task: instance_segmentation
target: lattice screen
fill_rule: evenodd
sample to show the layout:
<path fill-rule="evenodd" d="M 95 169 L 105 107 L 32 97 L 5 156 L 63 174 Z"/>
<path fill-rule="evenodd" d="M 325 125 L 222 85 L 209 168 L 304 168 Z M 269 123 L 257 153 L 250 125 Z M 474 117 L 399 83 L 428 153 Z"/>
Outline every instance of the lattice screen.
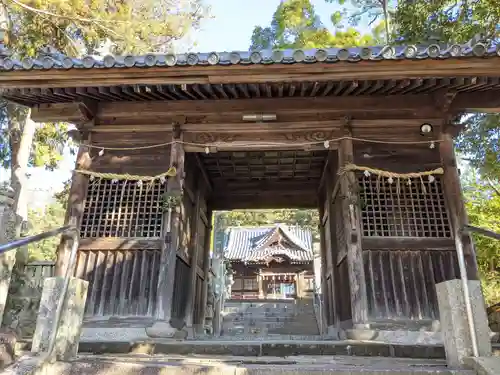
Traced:
<path fill-rule="evenodd" d="M 162 225 L 162 196 L 166 190 L 166 185 L 158 181 L 152 186 L 148 187 L 145 182 L 141 187 L 134 181 L 123 181 L 113 182 L 108 179 L 96 179 L 89 183 L 87 198 L 85 204 L 81 228 L 81 237 L 160 237 Z"/>
<path fill-rule="evenodd" d="M 384 178 L 379 179 L 375 175 L 368 176 L 360 175 L 358 179 L 360 187 L 360 194 L 362 213 L 362 227 L 364 236 L 400 237 L 451 238 L 451 231 L 441 181 L 437 176 L 432 183 L 426 178 L 422 179 L 425 190 L 419 178 L 411 179 L 411 185 L 407 181 L 400 181 L 398 194 L 396 181 L 390 183 Z"/>

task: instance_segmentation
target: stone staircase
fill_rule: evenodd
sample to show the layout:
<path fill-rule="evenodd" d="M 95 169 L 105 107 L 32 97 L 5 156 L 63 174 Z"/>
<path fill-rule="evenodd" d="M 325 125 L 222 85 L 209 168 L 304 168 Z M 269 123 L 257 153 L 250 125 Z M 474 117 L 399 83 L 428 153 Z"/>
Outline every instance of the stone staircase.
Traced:
<path fill-rule="evenodd" d="M 290 339 L 299 336 L 306 339 L 319 339 L 319 331 L 313 304 L 313 299 L 306 299 L 294 300 L 229 300 L 225 302 L 224 310 L 222 314 L 222 320 L 221 339 L 235 337 L 242 340 L 242 337 L 251 338 L 282 338 Z"/>
<path fill-rule="evenodd" d="M 400 375 L 476 375 L 476 371 L 468 370 L 452 370 L 446 367 L 445 360 L 423 360 L 386 358 L 309 356 L 303 357 L 289 357 L 285 358 L 275 357 L 256 358 L 229 356 L 179 356 L 173 355 L 151 356 L 129 355 L 95 355 L 91 356 L 80 356 L 74 360 L 52 364 L 36 365 L 34 357 L 24 361 L 24 366 L 10 369 L 9 375 L 148 375 L 262 375 L 266 374 L 287 375 Z"/>

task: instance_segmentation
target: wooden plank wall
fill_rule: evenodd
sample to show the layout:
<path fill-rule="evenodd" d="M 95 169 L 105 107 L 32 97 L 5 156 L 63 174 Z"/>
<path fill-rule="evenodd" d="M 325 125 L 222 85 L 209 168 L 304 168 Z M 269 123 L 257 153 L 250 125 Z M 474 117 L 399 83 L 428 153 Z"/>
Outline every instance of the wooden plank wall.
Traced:
<path fill-rule="evenodd" d="M 456 253 L 454 250 L 368 250 L 363 251 L 368 297 L 369 318 L 374 319 L 386 319 L 435 320 L 439 319 L 439 312 L 434 284 L 459 277 L 459 272 Z"/>
<path fill-rule="evenodd" d="M 189 304 L 188 298 L 193 298 L 194 320 L 197 325 L 196 317 L 200 317 L 201 301 L 203 290 L 203 282 L 206 276 L 204 273 L 205 251 L 206 236 L 210 236 L 210 225 L 207 206 L 208 188 L 205 181 L 201 178 L 201 171 L 195 155 L 187 153 L 185 161 L 186 165 L 186 171 L 183 200 L 181 211 L 181 237 L 176 266 L 176 271 L 172 311 L 173 324 L 183 327 Z M 196 273 L 194 289 L 191 293 L 190 289 L 192 267 L 196 267 Z M 200 195 L 199 206 L 196 205 L 197 195 Z M 197 264 L 192 264 L 195 259 Z"/>
<path fill-rule="evenodd" d="M 331 152 L 328 158 L 328 162 L 324 172 L 324 184 L 320 195 L 321 199 L 320 212 L 320 231 L 322 254 L 324 308 L 328 326 L 340 324 L 341 322 L 350 321 L 352 317 L 350 299 L 350 288 L 346 261 L 342 254 L 346 254 L 346 242 L 343 227 L 343 221 L 345 216 L 342 211 L 341 197 L 336 186 L 337 178 L 337 157 L 334 152 Z"/>
<path fill-rule="evenodd" d="M 82 238 L 75 275 L 89 281 L 89 290 L 85 318 L 100 319 L 109 316 L 154 318 L 156 307 L 158 276 L 160 261 L 160 243 L 162 223 L 162 196 L 167 187 L 159 181 L 152 187 L 140 186 L 134 181 L 113 183 L 110 179 L 95 179 L 89 183 L 82 223 L 81 234 Z M 210 222 L 207 205 L 208 189 L 202 180 L 193 154 L 187 154 L 185 188 L 181 210 L 181 235 L 176 267 L 176 281 L 172 309 L 172 319 L 182 326 L 186 312 L 192 262 L 195 250 L 199 253 L 197 259 L 194 298 L 195 317 L 199 316 L 203 291 L 205 238 L 210 235 Z M 137 151 L 107 151 L 101 156 L 96 155 L 91 169 L 99 172 L 155 175 L 166 171 L 169 166 L 169 146 L 162 149 L 149 149 Z M 199 212 L 195 212 L 195 202 L 198 189 L 201 193 Z M 97 145 L 104 140 L 97 138 Z M 109 145 L 106 137 L 103 144 Z"/>
<path fill-rule="evenodd" d="M 358 177 L 361 203 L 363 244 L 363 261 L 367 289 L 368 315 L 370 321 L 425 321 L 439 319 L 439 314 L 434 284 L 459 277 L 457 256 L 455 251 L 446 199 L 444 195 L 443 182 L 441 176 L 435 176 L 435 181 L 412 179 L 410 183 L 402 181 L 398 193 L 396 183 L 388 184 L 386 179 L 379 180 L 374 176 L 367 177 L 360 173 Z M 399 172 L 413 172 L 435 169 L 439 164 L 439 155 L 435 149 L 416 147 L 409 147 L 398 161 L 398 150 L 393 150 L 389 147 L 385 151 L 384 157 L 378 160 L 362 158 L 358 149 L 358 164 Z"/>

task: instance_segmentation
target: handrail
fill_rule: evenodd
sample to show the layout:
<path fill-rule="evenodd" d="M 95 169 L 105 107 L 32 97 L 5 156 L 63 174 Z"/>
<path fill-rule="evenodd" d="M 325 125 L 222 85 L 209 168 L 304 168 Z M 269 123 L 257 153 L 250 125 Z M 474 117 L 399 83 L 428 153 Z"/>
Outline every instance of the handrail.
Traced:
<path fill-rule="evenodd" d="M 464 225 L 464 231 L 469 232 L 474 232 L 484 236 L 499 240 L 500 240 L 500 234 L 489 230 L 477 227 L 470 225 L 466 224 L 468 225 Z"/>
<path fill-rule="evenodd" d="M 66 297 L 76 258 L 79 242 L 79 234 L 77 228 L 71 225 L 67 225 L 62 227 L 55 229 L 31 236 L 25 237 L 0 246 L 0 254 L 10 251 L 14 249 L 52 237 L 61 234 L 71 234 L 72 240 L 72 246 L 68 265 L 65 276 L 60 298 L 57 305 L 54 319 L 52 323 L 52 327 L 47 354 L 48 361 L 53 361 L 55 358 L 54 353 L 57 335 L 61 318 L 62 311 Z"/>
<path fill-rule="evenodd" d="M 0 245 L 0 254 L 36 242 L 52 237 L 67 231 L 73 227 L 69 226 L 64 226 L 59 228 L 38 234 L 30 236 L 24 237 L 20 239 L 4 244 Z"/>

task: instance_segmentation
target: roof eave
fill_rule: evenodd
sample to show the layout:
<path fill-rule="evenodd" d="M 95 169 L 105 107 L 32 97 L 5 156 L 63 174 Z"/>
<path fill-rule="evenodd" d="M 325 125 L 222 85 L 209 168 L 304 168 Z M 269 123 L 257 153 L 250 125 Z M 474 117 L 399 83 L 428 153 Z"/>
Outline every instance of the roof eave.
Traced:
<path fill-rule="evenodd" d="M 435 77 L 500 76 L 498 69 L 498 58 L 490 57 L 468 57 L 462 58 L 408 60 L 398 60 L 362 61 L 355 63 L 344 61 L 329 63 L 322 62 L 310 63 L 234 65 L 191 66 L 128 68 L 92 68 L 53 69 L 47 70 L 39 69 L 3 71 L 0 75 L 0 88 L 33 88 L 90 87 L 143 84 L 224 84 L 305 81 L 313 79 L 317 81 L 380 79 L 388 78 L 397 79 Z"/>

